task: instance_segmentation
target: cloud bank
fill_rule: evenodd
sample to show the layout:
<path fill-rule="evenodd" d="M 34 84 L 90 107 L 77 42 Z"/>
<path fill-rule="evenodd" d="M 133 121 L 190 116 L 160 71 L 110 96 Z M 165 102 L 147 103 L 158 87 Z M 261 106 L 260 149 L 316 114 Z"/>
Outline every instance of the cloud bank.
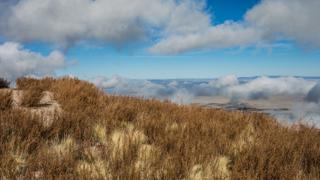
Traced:
<path fill-rule="evenodd" d="M 320 105 L 320 83 L 319 83 L 310 90 L 306 97 L 306 99 L 308 102 L 319 103 Z"/>
<path fill-rule="evenodd" d="M 7 42 L 0 45 L 0 76 L 10 80 L 14 80 L 18 77 L 29 75 L 41 76 L 45 75 L 49 75 L 53 73 L 57 69 L 65 67 L 66 61 L 64 56 L 61 52 L 55 51 L 51 52 L 48 56 L 44 56 L 40 54 L 24 49 L 22 45 L 18 43 L 11 42 Z"/>
<path fill-rule="evenodd" d="M 111 94 L 134 96 L 148 98 L 154 98 L 162 100 L 169 100 L 181 104 L 187 104 L 192 103 L 195 98 L 203 96 L 211 97 L 218 96 L 223 96 L 229 98 L 231 103 L 237 103 L 243 100 L 256 100 L 263 99 L 265 100 L 274 97 L 282 96 L 301 97 L 300 100 L 292 100 L 293 108 L 286 112 L 274 111 L 268 112 L 282 122 L 288 122 L 291 124 L 304 119 L 304 123 L 315 124 L 320 127 L 320 83 L 316 80 L 307 80 L 302 78 L 290 77 L 281 77 L 275 78 L 265 77 L 261 77 L 245 79 L 231 75 L 211 80 L 163 80 L 159 81 L 153 80 L 132 80 L 116 76 L 109 78 L 103 77 L 99 77 L 91 80 L 91 81 Z M 305 102 L 303 99 L 305 96 Z"/>
<path fill-rule="evenodd" d="M 306 95 L 309 91 L 316 83 L 305 80 L 301 78 L 287 77 L 274 78 L 264 77 L 259 78 L 255 79 L 246 83 L 234 86 L 231 86 L 227 88 L 225 93 L 230 97 L 236 98 L 257 99 L 267 99 L 272 96 L 284 95 L 293 96 L 302 96 Z"/>
<path fill-rule="evenodd" d="M 208 50 L 224 48 L 231 48 L 259 46 L 285 40 L 293 41 L 299 44 L 318 48 L 320 44 L 320 23 L 318 23 L 320 1 L 316 0 L 263 0 L 247 12 L 242 21 L 227 21 L 221 24 L 212 24 L 211 15 L 207 13 L 205 0 L 104 0 L 18 0 L 10 1 L 6 0 L 0 4 L 0 10 L 6 11 L 1 15 L 0 32 L 11 40 L 22 42 L 39 41 L 51 43 L 63 48 L 69 47 L 75 43 L 86 41 L 111 44 L 117 46 L 140 41 L 154 42 L 149 49 L 150 53 L 163 54 L 175 54 L 199 50 Z"/>
<path fill-rule="evenodd" d="M 285 95 L 292 96 L 307 96 L 308 93 L 313 91 L 313 89 L 318 82 L 292 77 L 281 77 L 277 78 L 263 77 L 254 78 L 243 82 L 234 75 L 231 75 L 208 81 L 179 80 L 175 81 L 170 80 L 157 82 L 158 81 L 140 80 L 132 80 L 120 77 L 121 76 L 114 76 L 110 78 L 100 77 L 93 79 L 92 82 L 98 86 L 105 89 L 112 89 L 112 92 L 118 94 L 136 96 L 141 96 L 149 98 L 170 99 L 179 92 L 183 91 L 190 96 L 186 102 L 190 102 L 192 97 L 203 96 L 225 96 L 234 99 L 267 99 L 273 96 Z"/>
<path fill-rule="evenodd" d="M 146 80 L 134 80 L 123 78 L 119 76 L 114 76 L 110 78 L 102 77 L 97 77 L 91 81 L 96 85 L 104 89 L 110 90 L 109 92 L 113 93 L 113 94 L 133 96 L 139 97 L 150 98 L 154 98 L 162 100 L 170 100 L 177 103 L 181 104 L 190 103 L 193 95 L 188 92 L 185 88 L 179 88 L 175 82 L 171 82 L 167 84 L 162 84 L 156 83 Z"/>

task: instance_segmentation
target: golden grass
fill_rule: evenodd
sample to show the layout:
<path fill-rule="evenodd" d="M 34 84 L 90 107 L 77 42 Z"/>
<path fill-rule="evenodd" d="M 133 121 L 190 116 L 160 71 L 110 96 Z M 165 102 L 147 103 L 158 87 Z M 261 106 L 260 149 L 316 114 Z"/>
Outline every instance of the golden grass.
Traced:
<path fill-rule="evenodd" d="M 209 109 L 192 106 L 180 106 L 172 103 L 153 100 L 145 100 L 136 98 L 105 95 L 103 91 L 91 84 L 77 79 L 65 78 L 58 79 L 48 78 L 38 80 L 27 78 L 22 78 L 17 81 L 18 88 L 24 90 L 37 89 L 52 92 L 56 101 L 60 104 L 62 110 L 58 116 L 53 116 L 52 123 L 46 126 L 35 116 L 30 111 L 17 108 L 3 108 L 0 112 L 0 179 L 139 179 L 294 179 L 320 179 L 320 133 L 318 129 L 301 125 L 299 128 L 283 127 L 274 120 L 266 115 L 257 113 L 228 112 L 221 110 Z"/>

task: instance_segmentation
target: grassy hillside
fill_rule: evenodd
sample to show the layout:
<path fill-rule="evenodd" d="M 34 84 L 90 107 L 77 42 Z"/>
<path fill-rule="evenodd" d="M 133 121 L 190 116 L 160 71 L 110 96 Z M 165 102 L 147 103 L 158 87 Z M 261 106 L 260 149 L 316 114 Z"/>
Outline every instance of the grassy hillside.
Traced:
<path fill-rule="evenodd" d="M 192 106 L 181 106 L 168 102 L 107 95 L 90 83 L 70 78 L 36 80 L 27 78 L 17 79 L 17 90 L 4 89 L 0 91 L 0 179 L 147 179 L 288 179 L 320 179 L 320 133 L 318 129 L 302 126 L 282 127 L 273 119 L 265 115 L 257 113 L 227 112 L 222 110 L 208 109 Z M 52 95 L 50 103 L 41 103 L 46 93 Z M 52 108 L 52 114 L 48 115 L 46 110 Z M 19 101 L 15 100 L 18 94 L 22 94 Z"/>

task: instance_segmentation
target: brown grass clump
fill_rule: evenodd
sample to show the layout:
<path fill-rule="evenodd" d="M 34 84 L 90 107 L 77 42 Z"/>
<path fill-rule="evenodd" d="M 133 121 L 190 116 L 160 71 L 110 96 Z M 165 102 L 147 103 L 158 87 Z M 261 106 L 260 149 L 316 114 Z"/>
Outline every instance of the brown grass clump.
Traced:
<path fill-rule="evenodd" d="M 19 90 L 23 90 L 23 95 L 21 101 L 21 105 L 25 107 L 35 107 L 40 105 L 40 101 L 43 97 L 44 95 L 44 91 L 50 89 L 53 79 L 49 78 L 46 78 L 41 81 L 36 79 L 24 77 L 16 80 L 16 85 Z"/>
<path fill-rule="evenodd" d="M 71 78 L 62 78 L 58 79 L 46 78 L 38 80 L 27 78 L 22 78 L 17 81 L 18 88 L 24 91 L 39 90 L 36 94 L 30 97 L 38 98 L 40 92 L 51 92 L 61 109 L 58 116 L 50 116 L 51 120 L 49 125 L 45 125 L 29 108 L 10 108 L 6 105 L 0 112 L 0 179 L 186 179 L 320 179 L 320 130 L 312 127 L 299 126 L 299 128 L 283 127 L 274 120 L 266 115 L 258 113 L 228 112 L 221 110 L 203 108 L 192 106 L 181 106 L 168 102 L 107 95 L 90 83 Z M 6 95 L 0 97 L 9 99 Z"/>
<path fill-rule="evenodd" d="M 7 110 L 5 109 L 10 109 L 12 105 L 13 102 L 12 97 L 12 91 L 8 90 L 1 90 L 0 93 L 0 111 Z"/>
<path fill-rule="evenodd" d="M 112 175 L 108 166 L 104 161 L 98 160 L 91 163 L 85 162 L 79 162 L 77 165 L 77 172 L 79 176 L 84 178 L 85 179 L 97 179 L 112 180 Z"/>
<path fill-rule="evenodd" d="M 155 175 L 160 175 L 158 174 L 157 173 L 158 169 L 156 167 L 158 166 L 156 165 L 159 160 L 160 156 L 160 153 L 158 149 L 152 145 L 144 145 L 146 144 L 142 145 L 138 148 L 137 157 L 137 159 L 134 165 L 135 171 L 135 173 L 139 175 L 141 179 L 150 179 Z"/>
<path fill-rule="evenodd" d="M 115 160 L 121 160 L 132 151 L 132 148 L 136 147 L 141 144 L 145 143 L 147 140 L 147 138 L 144 133 L 140 131 L 135 129 L 132 124 L 128 124 L 123 130 L 117 130 L 113 132 L 111 136 L 112 156 Z"/>
<path fill-rule="evenodd" d="M 190 171 L 188 179 L 193 180 L 199 180 L 206 179 L 204 180 L 215 179 L 227 180 L 231 179 L 230 170 L 229 165 L 230 167 L 230 160 L 228 157 L 224 156 L 218 156 L 217 158 L 216 156 L 213 162 L 211 162 L 205 166 L 198 164 L 193 166 Z"/>
<path fill-rule="evenodd" d="M 47 77 L 41 80 L 35 79 L 34 78 L 22 77 L 23 78 L 18 78 L 16 81 L 16 85 L 18 89 L 24 90 L 31 89 L 40 89 L 42 91 L 50 89 L 51 86 L 54 81 L 54 79 L 49 77 Z"/>
<path fill-rule="evenodd" d="M 41 98 L 42 100 L 43 95 L 43 91 L 40 89 L 28 89 L 23 92 L 23 95 L 21 101 L 21 105 L 25 107 L 34 107 L 39 106 L 40 102 Z"/>
<path fill-rule="evenodd" d="M 253 146 L 256 141 L 257 143 L 257 133 L 253 125 L 252 124 L 248 124 L 247 127 L 246 127 L 242 130 L 240 134 L 237 138 L 235 142 L 233 142 L 232 147 L 234 153 L 240 153 L 247 149 L 251 148 L 251 146 Z"/>
<path fill-rule="evenodd" d="M 73 138 L 69 137 L 65 137 L 67 138 L 61 140 L 61 142 L 55 143 L 48 148 L 50 152 L 51 152 L 58 156 L 65 156 L 72 153 L 76 150 L 76 143 L 75 143 Z"/>

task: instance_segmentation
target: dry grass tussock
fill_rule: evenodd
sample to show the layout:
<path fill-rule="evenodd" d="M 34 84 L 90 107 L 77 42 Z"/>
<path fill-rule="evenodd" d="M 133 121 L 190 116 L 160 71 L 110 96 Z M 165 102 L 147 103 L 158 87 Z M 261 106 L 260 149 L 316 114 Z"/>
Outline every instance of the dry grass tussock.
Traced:
<path fill-rule="evenodd" d="M 3 111 L 7 109 L 10 109 L 12 106 L 13 101 L 12 96 L 12 91 L 10 90 L 0 90 L 0 111 Z"/>
<path fill-rule="evenodd" d="M 38 100 L 34 103 L 27 103 L 27 108 L 15 108 L 12 104 L 12 94 L 10 90 L 0 91 L 0 179 L 172 179 L 196 180 L 206 179 L 320 179 L 320 130 L 302 125 L 298 128 L 284 127 L 280 125 L 273 119 L 263 114 L 255 113 L 227 112 L 222 110 L 208 109 L 192 106 L 179 106 L 173 103 L 127 97 L 112 96 L 108 95 L 90 83 L 75 79 L 67 78 L 54 79 L 46 78 L 39 80 L 27 78 L 17 80 L 17 88 L 23 92 L 37 90 L 31 97 L 36 98 L 45 92 L 50 92 L 61 109 L 58 116 L 50 116 L 51 124 L 44 124 L 40 116 L 35 116 L 31 109 L 35 106 L 39 108 Z"/>

